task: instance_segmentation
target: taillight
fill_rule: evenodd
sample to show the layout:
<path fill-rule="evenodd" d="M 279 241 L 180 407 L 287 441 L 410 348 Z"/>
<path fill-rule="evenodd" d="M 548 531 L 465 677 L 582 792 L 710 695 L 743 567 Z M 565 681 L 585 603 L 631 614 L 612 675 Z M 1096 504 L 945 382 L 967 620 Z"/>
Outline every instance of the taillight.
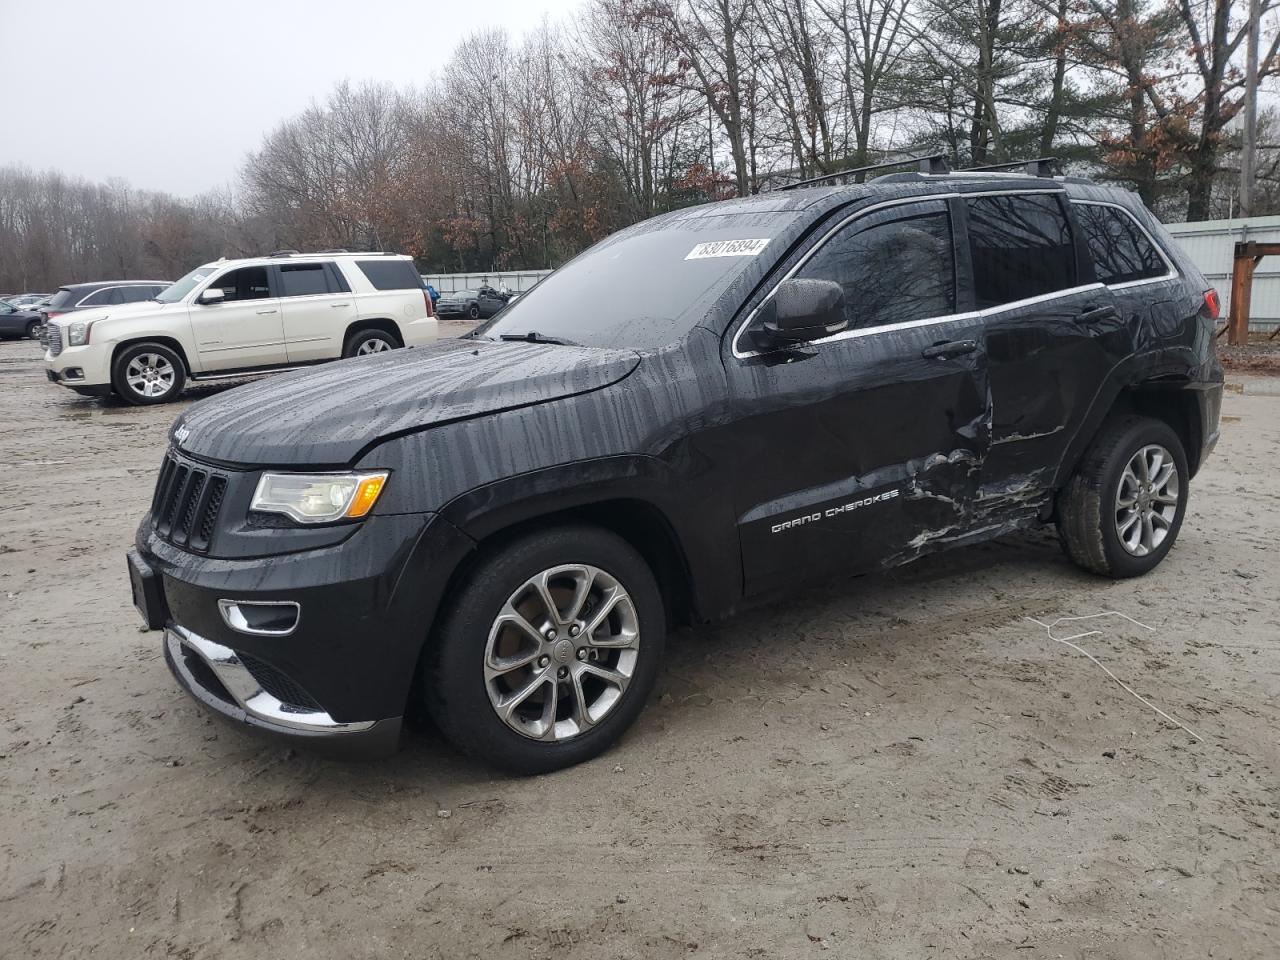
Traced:
<path fill-rule="evenodd" d="M 63 315 L 64 311 L 52 311 L 46 311 L 45 316 L 46 320 L 52 319 L 57 317 Z"/>
<path fill-rule="evenodd" d="M 1206 318 L 1216 321 L 1220 315 L 1220 300 L 1218 292 L 1214 288 L 1210 288 L 1204 292 L 1203 297 L 1204 303 L 1201 312 Z"/>
<path fill-rule="evenodd" d="M 423 292 L 427 317 L 429 318 L 434 316 L 434 309 L 430 293 L 424 288 Z"/>

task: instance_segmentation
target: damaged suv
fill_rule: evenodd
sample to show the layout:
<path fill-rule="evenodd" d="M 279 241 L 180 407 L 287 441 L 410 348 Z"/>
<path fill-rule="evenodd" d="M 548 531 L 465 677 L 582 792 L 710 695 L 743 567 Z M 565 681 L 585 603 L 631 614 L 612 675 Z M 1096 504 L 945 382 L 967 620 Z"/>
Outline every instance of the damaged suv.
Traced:
<path fill-rule="evenodd" d="M 864 184 L 814 186 L 676 211 L 627 228 L 588 250 L 468 337 L 277 377 L 198 402 L 174 425 L 151 505 L 128 556 L 134 599 L 150 629 L 163 630 L 165 655 L 180 685 L 210 709 L 254 728 L 365 752 L 394 748 L 409 704 L 422 703 L 450 741 L 478 758 L 518 773 L 546 772 L 598 755 L 634 721 L 653 686 L 669 625 L 722 618 L 753 597 L 791 592 L 817 579 L 880 569 L 1036 524 L 1055 523 L 1070 559 L 1105 577 L 1131 577 L 1152 570 L 1175 544 L 1195 472 L 1217 441 L 1223 375 L 1213 353 L 1217 295 L 1133 194 L 1081 180 L 1030 173 L 921 172 L 888 175 Z"/>

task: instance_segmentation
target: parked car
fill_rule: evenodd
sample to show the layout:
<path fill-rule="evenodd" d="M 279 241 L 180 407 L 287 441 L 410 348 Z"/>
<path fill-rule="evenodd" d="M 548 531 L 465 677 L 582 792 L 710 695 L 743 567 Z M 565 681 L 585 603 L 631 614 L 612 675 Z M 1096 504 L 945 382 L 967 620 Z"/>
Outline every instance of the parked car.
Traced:
<path fill-rule="evenodd" d="M 187 380 L 215 379 L 427 344 L 437 339 L 437 323 L 411 257 L 373 252 L 306 255 L 289 251 L 263 258 L 225 260 L 200 266 L 147 302 L 50 320 L 44 331 L 48 379 L 88 396 L 115 394 L 133 404 L 159 404 L 179 397 Z"/>
<path fill-rule="evenodd" d="M 438 314 L 441 318 L 468 317 L 472 319 L 491 318 L 507 305 L 508 296 L 489 286 L 483 286 L 477 289 L 457 291 L 441 296 L 437 303 Z"/>
<path fill-rule="evenodd" d="M 393 748 L 410 701 L 422 702 L 446 737 L 467 753 L 516 773 L 545 772 L 596 756 L 632 724 L 654 684 L 669 624 L 711 621 L 762 597 L 792 594 L 817 580 L 886 568 L 1039 524 L 1055 524 L 1071 561 L 1114 579 L 1150 572 L 1175 544 L 1195 474 L 1218 440 L 1223 375 L 1213 350 L 1217 295 L 1134 194 L 1080 180 L 1009 174 L 915 174 L 769 194 L 671 212 L 613 235 L 556 271 L 495 320 L 435 347 L 250 385 L 194 404 L 175 422 L 152 502 L 127 556 L 134 599 L 148 628 L 164 631 L 164 652 L 177 681 L 209 709 L 256 729 L 355 751 Z"/>
<path fill-rule="evenodd" d="M 170 285 L 171 281 L 146 281 L 129 280 L 125 281 L 104 281 L 64 285 L 38 308 L 46 321 L 71 312 L 136 303 L 150 300 Z"/>
<path fill-rule="evenodd" d="M 4 299 L 13 305 L 22 309 L 36 309 L 42 302 L 46 302 L 51 298 L 51 294 L 30 293 L 0 299 Z"/>
<path fill-rule="evenodd" d="M 39 313 L 16 306 L 10 301 L 0 300 L 0 339 L 10 339 L 23 337 L 34 338 L 38 336 L 43 321 Z"/>

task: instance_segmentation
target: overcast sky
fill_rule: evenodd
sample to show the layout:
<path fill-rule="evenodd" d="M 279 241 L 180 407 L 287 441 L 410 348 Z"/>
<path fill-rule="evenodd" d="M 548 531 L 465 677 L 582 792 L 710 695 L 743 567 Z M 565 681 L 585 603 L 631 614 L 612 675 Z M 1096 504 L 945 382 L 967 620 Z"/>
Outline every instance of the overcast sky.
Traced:
<path fill-rule="evenodd" d="M 17 162 L 35 169 L 54 168 L 95 180 L 121 177 L 138 187 L 189 195 L 232 183 L 244 157 L 277 122 L 300 111 L 342 79 L 387 81 L 398 86 L 422 85 L 462 38 L 475 31 L 501 25 L 517 37 L 549 14 L 554 21 L 578 6 L 580 0 L 217 0 L 201 3 L 185 0 L 0 0 L 0 166 Z"/>

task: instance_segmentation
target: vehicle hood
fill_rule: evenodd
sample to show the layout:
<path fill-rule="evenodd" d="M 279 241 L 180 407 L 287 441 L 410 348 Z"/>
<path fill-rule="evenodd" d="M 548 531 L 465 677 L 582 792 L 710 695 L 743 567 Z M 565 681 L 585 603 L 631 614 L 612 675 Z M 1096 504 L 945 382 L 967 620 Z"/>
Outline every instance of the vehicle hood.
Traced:
<path fill-rule="evenodd" d="M 117 318 L 129 318 L 165 312 L 185 313 L 185 305 L 178 303 L 163 303 L 147 301 L 128 304 L 113 305 L 108 307 L 74 310 L 63 312 L 48 322 L 63 326 L 78 322 L 97 324 Z"/>
<path fill-rule="evenodd" d="M 196 403 L 174 425 L 170 437 L 182 449 L 198 457 L 232 464 L 313 467 L 337 467 L 354 462 L 361 452 L 378 441 L 448 423 L 525 407 L 600 389 L 627 377 L 641 361 L 633 351 L 517 342 L 453 339 L 423 347 L 354 358 L 264 379 Z"/>

